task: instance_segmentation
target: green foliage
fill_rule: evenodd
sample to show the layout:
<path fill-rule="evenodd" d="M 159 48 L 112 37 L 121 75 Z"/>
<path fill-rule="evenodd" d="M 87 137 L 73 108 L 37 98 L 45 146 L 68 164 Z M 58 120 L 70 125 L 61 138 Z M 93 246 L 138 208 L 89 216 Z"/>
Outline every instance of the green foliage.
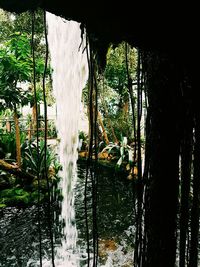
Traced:
<path fill-rule="evenodd" d="M 30 43 L 29 43 L 26 35 L 16 33 L 12 35 L 10 40 L 3 44 L 0 48 L 0 96 L 1 100 L 0 107 L 1 110 L 7 108 L 14 109 L 14 107 L 20 104 L 25 106 L 29 100 L 30 92 L 23 90 L 17 84 L 20 82 L 30 81 L 32 73 L 32 63 L 30 57 Z"/>
<path fill-rule="evenodd" d="M 4 110 L 4 119 L 5 117 L 5 111 L 10 110 L 16 112 L 19 107 L 26 105 L 31 102 L 32 107 L 35 102 L 33 95 L 33 62 L 31 49 L 32 41 L 31 33 L 32 29 L 32 17 L 30 11 L 20 15 L 8 13 L 0 10 L 0 112 Z M 36 97 L 37 103 L 43 102 L 42 81 L 44 69 L 45 48 L 43 22 L 43 10 L 36 12 L 34 41 L 35 61 L 35 70 L 37 87 Z M 38 194 L 37 190 L 32 183 L 24 179 L 13 184 L 9 184 L 12 188 L 0 196 L 0 206 L 21 204 L 26 205 L 37 203 Z M 21 136 L 23 163 L 22 168 L 34 175 L 39 171 L 44 179 L 44 142 L 40 142 L 38 155 L 35 143 L 27 145 L 25 141 L 26 135 L 24 131 Z M 14 132 L 8 133 L 4 130 L 5 126 L 2 124 L 1 135 L 0 152 L 14 158 L 16 153 L 15 149 L 16 143 Z M 54 154 L 48 146 L 47 153 L 47 171 L 49 172 L 51 167 L 55 168 L 48 177 L 56 176 L 60 168 L 59 164 L 55 159 L 55 152 Z M 48 106 L 54 104 L 54 99 L 51 95 L 52 91 L 51 78 L 50 80 L 51 71 L 49 66 L 47 69 L 46 98 Z M 44 193 L 40 191 L 40 199 L 44 199 L 47 190 L 46 181 L 43 179 L 42 181 Z M 55 134 L 53 124 L 50 131 Z M 22 89 L 25 85 L 27 89 Z M 27 187 L 30 191 L 26 191 Z"/>
<path fill-rule="evenodd" d="M 30 194 L 30 202 L 34 204 L 37 204 L 38 202 L 38 193 L 39 195 L 38 190 L 36 190 L 34 191 Z M 45 197 L 43 193 L 40 192 L 40 196 L 39 194 L 40 198 L 40 201 L 44 200 Z"/>
<path fill-rule="evenodd" d="M 26 12 L 19 14 L 15 14 L 7 12 L 1 9 L 0 10 L 0 40 L 4 41 L 10 39 L 10 35 L 14 32 L 24 33 L 29 36 L 29 40 L 32 30 L 32 19 L 31 12 Z M 35 40 L 36 56 L 42 57 L 40 56 L 44 54 L 44 47 L 45 49 L 44 43 L 42 44 L 41 40 L 44 39 L 43 22 L 43 10 L 37 10 L 37 12 L 35 12 Z"/>
<path fill-rule="evenodd" d="M 81 139 L 85 141 L 87 138 L 86 134 L 82 131 L 79 131 L 79 139 Z"/>
<path fill-rule="evenodd" d="M 122 167 L 123 165 L 129 163 L 131 166 L 133 163 L 133 148 L 127 144 L 127 137 L 123 137 L 121 142 L 118 144 L 111 143 L 104 148 L 101 152 L 102 153 L 106 152 L 109 154 L 107 155 L 112 155 L 112 161 L 114 160 L 116 163 L 116 169 L 118 169 Z"/>
<path fill-rule="evenodd" d="M 16 188 L 13 188 L 9 189 L 5 189 L 1 191 L 0 192 L 0 203 L 6 205 L 11 205 L 28 204 L 30 200 L 28 192 L 22 189 Z"/>
<path fill-rule="evenodd" d="M 88 135 L 83 131 L 79 131 L 79 140 L 78 149 L 79 151 L 83 150 L 87 150 L 88 139 Z"/>
<path fill-rule="evenodd" d="M 121 43 L 120 45 L 115 48 L 111 47 L 110 48 L 107 55 L 107 63 L 104 75 L 105 75 L 106 81 L 109 87 L 110 87 L 117 91 L 119 95 L 125 96 L 128 94 L 127 85 L 128 84 L 127 79 L 128 81 L 127 73 L 126 58 L 125 43 Z M 135 49 L 131 49 L 130 53 L 129 54 L 129 74 L 132 78 L 133 79 L 135 78 L 136 62 L 136 53 Z"/>
<path fill-rule="evenodd" d="M 45 163 L 44 165 L 45 157 L 45 144 L 43 140 L 42 141 L 41 140 L 37 149 L 37 145 L 34 143 L 28 143 L 28 145 L 24 148 L 23 149 L 23 154 L 24 154 L 22 166 L 26 171 L 31 173 L 36 176 L 38 171 L 41 175 L 42 174 L 45 172 Z M 47 169 L 46 171 L 48 172 L 53 163 L 56 159 L 56 156 L 53 150 L 48 146 L 47 148 L 46 159 L 46 165 Z"/>
<path fill-rule="evenodd" d="M 29 33 L 32 31 L 32 17 L 30 12 L 23 12 L 25 13 L 17 14 L 15 15 L 14 24 L 13 26 L 16 31 L 24 32 L 28 34 Z M 37 10 L 37 12 L 35 12 L 35 27 L 36 39 L 37 37 L 40 41 L 43 36 L 43 10 Z"/>
<path fill-rule="evenodd" d="M 1 40 L 5 41 L 8 37 L 13 31 L 13 24 L 11 18 L 11 13 L 5 11 L 1 9 L 0 10 L 0 40 Z"/>
<path fill-rule="evenodd" d="M 15 134 L 14 132 L 8 133 L 4 133 L 2 129 L 0 129 L 0 147 L 3 151 L 6 158 L 10 158 L 12 159 L 16 158 L 16 143 Z"/>
<path fill-rule="evenodd" d="M 0 129 L 0 149 L 3 151 L 4 155 L 5 156 L 1 157 L 0 158 L 12 159 L 15 159 L 16 157 L 16 140 L 15 131 L 9 132 L 5 132 L 4 129 Z M 25 132 L 21 132 L 20 135 L 20 143 L 22 144 L 24 143 L 26 138 L 26 134 Z"/>
<path fill-rule="evenodd" d="M 119 159 L 120 155 L 120 146 L 117 144 L 111 143 L 104 148 L 103 149 L 101 152 L 103 153 L 106 152 L 110 155 L 112 155 L 115 159 Z"/>
<path fill-rule="evenodd" d="M 48 137 L 52 138 L 56 138 L 57 136 L 57 131 L 55 123 L 53 120 L 49 120 L 48 123 Z"/>
<path fill-rule="evenodd" d="M 125 63 L 125 58 L 124 56 L 125 54 L 123 45 L 119 45 L 121 46 L 115 48 L 115 49 L 110 48 L 108 52 L 106 69 L 105 70 L 105 77 L 109 86 L 114 89 L 118 91 L 120 94 L 126 92 L 123 92 L 123 88 L 127 87 L 126 86 L 127 80 L 127 75 Z"/>
<path fill-rule="evenodd" d="M 122 164 L 123 162 L 124 161 L 131 163 L 133 162 L 133 148 L 127 144 L 127 137 L 123 137 L 120 147 L 120 157 L 117 163 L 117 165 L 119 168 Z"/>
<path fill-rule="evenodd" d="M 132 113 L 130 102 L 130 97 L 128 87 L 128 79 L 127 68 L 128 66 L 129 77 L 133 82 L 136 78 L 136 67 L 137 57 L 136 50 L 131 48 L 124 43 L 122 43 L 116 47 L 111 46 L 108 52 L 107 57 L 107 62 L 104 74 L 104 78 L 99 77 L 99 92 L 100 96 L 99 107 L 100 111 L 103 116 L 103 122 L 105 127 L 108 134 L 108 138 L 113 141 L 113 134 L 111 128 L 112 127 L 116 136 L 118 140 L 123 136 L 128 136 L 130 140 L 133 136 Z M 135 100 L 136 94 L 133 90 L 133 95 Z M 126 51 L 128 54 L 126 59 Z"/>
<path fill-rule="evenodd" d="M 7 73 L 3 76 L 2 76 L 5 80 L 6 81 L 4 82 L 9 84 L 17 81 L 19 82 L 26 81 L 30 81 L 32 72 L 32 61 L 30 56 L 31 54 L 30 40 L 28 35 L 16 32 L 11 35 L 10 34 L 10 39 L 6 42 L 3 43 L 0 50 L 1 62 L 1 75 L 3 71 Z"/>
<path fill-rule="evenodd" d="M 37 204 L 38 200 L 38 190 L 32 191 L 32 192 L 24 190 L 25 189 L 15 187 L 14 188 L 6 189 L 0 191 L 0 208 L 3 208 L 7 206 L 29 206 L 27 205 Z M 45 198 L 45 193 L 44 195 L 41 191 L 40 194 L 40 201 L 43 201 Z"/>
<path fill-rule="evenodd" d="M 29 13 L 28 14 L 19 16 L 20 15 L 16 15 L 14 21 L 7 15 L 5 21 L 10 25 L 9 32 L 6 37 L 1 40 L 0 47 L 0 99 L 2 99 L 0 103 L 0 109 L 10 108 L 13 109 L 15 105 L 27 105 L 29 101 L 32 101 L 33 95 L 32 89 L 22 90 L 18 84 L 24 82 L 28 83 L 32 82 L 33 78 L 33 63 L 31 49 L 31 17 Z M 40 46 L 45 46 L 41 44 L 42 32 L 41 26 L 38 25 L 36 28 L 36 32 L 34 42 L 34 47 L 36 52 L 35 63 L 35 70 L 36 78 L 37 82 L 41 82 L 44 70 L 44 49 L 40 49 Z M 42 99 L 41 86 L 38 94 L 38 98 Z M 42 19 L 41 13 L 38 13 L 38 19 Z M 50 69 L 48 66 L 47 73 L 50 76 Z M 5 28 L 9 26 L 5 24 Z"/>

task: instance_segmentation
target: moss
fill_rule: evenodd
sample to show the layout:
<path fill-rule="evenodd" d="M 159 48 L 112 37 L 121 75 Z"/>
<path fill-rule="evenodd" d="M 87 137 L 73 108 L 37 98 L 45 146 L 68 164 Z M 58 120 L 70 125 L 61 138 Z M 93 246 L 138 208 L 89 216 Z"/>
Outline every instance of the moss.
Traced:
<path fill-rule="evenodd" d="M 1 191 L 0 194 L 0 202 L 2 206 L 0 206 L 0 207 L 9 206 L 25 206 L 30 205 L 37 204 L 38 200 L 38 191 L 36 190 L 32 192 L 28 192 L 23 189 L 17 188 L 13 188 L 11 189 L 6 189 Z M 41 193 L 40 194 L 40 201 L 46 200 L 45 199 L 45 194 Z"/>
<path fill-rule="evenodd" d="M 38 203 L 38 191 L 33 191 L 30 196 L 31 203 L 36 204 Z M 40 201 L 43 201 L 45 197 L 43 193 L 40 193 Z"/>
<path fill-rule="evenodd" d="M 6 189 L 1 191 L 0 194 L 0 203 L 3 205 L 9 206 L 22 205 L 26 205 L 30 203 L 30 193 L 22 189 L 18 188 L 12 188 L 10 189 Z"/>
<path fill-rule="evenodd" d="M 47 188 L 47 183 L 46 179 L 41 179 L 40 182 L 40 189 L 44 190 L 45 191 L 46 191 L 48 187 Z M 38 189 L 38 180 L 36 177 L 32 183 L 32 187 L 34 191 Z M 53 179 L 52 177 L 49 177 L 49 183 L 52 183 Z M 54 182 L 56 181 L 54 178 Z"/>

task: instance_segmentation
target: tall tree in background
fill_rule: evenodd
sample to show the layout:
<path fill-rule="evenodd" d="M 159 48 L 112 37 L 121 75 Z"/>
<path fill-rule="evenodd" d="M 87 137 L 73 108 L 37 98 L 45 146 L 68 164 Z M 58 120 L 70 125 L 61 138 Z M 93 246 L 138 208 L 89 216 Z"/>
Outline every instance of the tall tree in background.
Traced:
<path fill-rule="evenodd" d="M 37 87 L 37 99 L 34 99 L 34 96 L 32 88 L 33 78 L 33 63 L 31 51 L 31 16 L 29 12 L 18 15 L 14 15 L 10 13 L 0 10 L 0 85 L 0 97 L 1 101 L 0 108 L 4 110 L 8 108 L 12 110 L 14 115 L 13 118 L 15 123 L 16 139 L 16 147 L 17 163 L 19 167 L 21 161 L 20 142 L 20 133 L 18 117 L 19 117 L 18 111 L 19 107 L 30 103 L 33 108 L 33 114 L 34 112 L 34 108 L 38 103 L 38 99 L 41 100 L 42 92 L 42 79 L 44 68 L 44 64 L 45 46 L 43 40 L 43 26 L 42 19 L 43 21 L 42 11 L 38 11 L 36 15 L 35 36 L 34 40 L 35 56 L 36 58 L 35 63 L 35 67 Z M 51 82 L 49 79 L 47 89 L 47 102 L 52 104 L 53 100 L 51 96 L 52 87 L 51 86 Z M 22 89 L 22 84 L 26 84 L 26 90 Z M 49 76 L 50 74 L 50 68 L 47 69 Z"/>
<path fill-rule="evenodd" d="M 9 108 L 13 111 L 14 117 L 16 136 L 16 151 L 17 163 L 19 167 L 21 163 L 20 140 L 20 134 L 18 116 L 18 107 L 26 105 L 33 99 L 32 92 L 28 89 L 26 90 L 22 89 L 22 83 L 31 83 L 32 79 L 32 72 L 33 64 L 31 56 L 31 52 L 30 37 L 26 34 L 17 32 L 11 35 L 10 34 L 10 39 L 1 43 L 0 52 L 0 97 L 1 101 L 0 108 L 5 109 Z M 42 75 L 44 67 L 44 63 L 42 58 L 38 58 L 36 62 L 36 73 L 39 77 Z"/>
<path fill-rule="evenodd" d="M 100 74 L 96 74 L 99 98 L 98 101 L 98 123 L 102 133 L 102 138 L 107 145 L 110 141 L 114 143 L 118 143 L 122 138 L 124 136 L 128 137 L 130 140 L 135 138 L 132 122 L 132 115 L 133 111 L 131 107 L 130 101 L 131 97 L 135 99 L 136 97 L 136 91 L 132 90 L 132 95 L 130 95 L 129 84 L 129 80 L 134 81 L 136 80 L 137 56 L 137 51 L 133 48 L 129 48 L 128 61 L 125 52 L 126 44 L 122 42 L 119 46 L 115 47 L 111 46 L 108 51 L 107 58 L 107 63 L 104 72 Z M 88 86 L 83 91 L 83 101 L 85 105 L 88 109 L 89 98 L 88 100 Z M 129 74 L 128 76 L 127 69 L 127 63 L 128 65 Z"/>
<path fill-rule="evenodd" d="M 128 85 L 128 79 L 126 61 L 125 49 L 126 45 L 125 43 L 121 43 L 117 48 L 111 47 L 110 48 L 107 55 L 107 63 L 104 74 L 105 76 L 104 83 L 100 91 L 102 102 L 101 106 L 104 111 L 105 116 L 105 120 L 108 130 L 111 120 L 117 138 L 121 140 L 121 136 L 133 136 L 132 123 L 132 111 L 130 108 L 130 97 Z M 129 48 L 129 75 L 133 81 L 136 79 L 137 53 L 135 49 Z"/>
<path fill-rule="evenodd" d="M 3 43 L 0 49 L 0 93 L 1 103 L 0 108 L 3 109 L 10 108 L 13 112 L 13 117 L 15 125 L 16 141 L 16 151 L 17 163 L 20 168 L 21 162 L 20 137 L 19 123 L 18 118 L 18 109 L 19 105 L 24 105 L 28 104 L 29 100 L 30 93 L 24 90 L 20 87 L 20 83 L 31 80 L 32 66 L 32 62 L 30 58 L 30 44 L 26 35 L 16 33 L 11 36 L 11 39 L 8 41 Z"/>

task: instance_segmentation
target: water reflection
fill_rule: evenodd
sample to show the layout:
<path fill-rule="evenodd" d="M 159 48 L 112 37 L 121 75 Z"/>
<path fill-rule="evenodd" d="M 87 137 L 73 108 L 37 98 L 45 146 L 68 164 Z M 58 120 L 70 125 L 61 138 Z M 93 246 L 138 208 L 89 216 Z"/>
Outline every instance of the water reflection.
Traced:
<path fill-rule="evenodd" d="M 38 261 L 39 255 L 39 251 L 38 246 L 39 244 L 37 210 L 37 206 L 32 206 L 34 207 L 23 209 L 13 208 L 7 208 L 1 209 L 0 230 L 0 241 L 1 247 L 0 256 L 0 266 L 5 267 L 18 267 L 37 266 L 33 264 Z M 41 209 L 42 233 L 42 248 L 43 256 L 46 257 L 50 250 L 47 226 L 45 222 L 45 209 Z M 31 260 L 29 264 L 30 258 Z"/>
<path fill-rule="evenodd" d="M 132 196 L 132 189 L 131 182 L 121 175 L 116 174 L 114 171 L 107 168 L 100 168 L 99 175 L 98 213 L 98 220 L 99 242 L 100 266 L 104 266 L 109 260 L 109 256 L 112 257 L 110 265 L 105 266 L 123 266 L 122 262 L 118 265 L 113 262 L 118 261 L 117 257 L 121 257 L 121 261 L 131 260 L 132 254 L 133 232 Z M 2 267 L 18 267 L 38 266 L 39 252 L 38 217 L 37 206 L 24 209 L 10 208 L 5 208 L 0 210 L 0 265 Z M 78 164 L 78 178 L 75 190 L 75 200 L 76 222 L 78 233 L 78 246 L 80 250 L 80 265 L 85 267 L 86 259 L 85 245 L 86 241 L 85 234 L 85 220 L 84 197 L 85 169 L 85 164 Z M 45 204 L 41 208 L 40 218 L 42 227 L 42 253 L 43 260 L 48 262 L 50 253 L 50 244 L 47 221 L 47 210 Z M 61 242 L 62 227 L 59 223 L 59 204 L 55 202 L 53 207 L 55 215 L 54 233 L 56 246 L 59 246 Z M 91 183 L 89 180 L 88 191 L 88 201 L 90 228 L 92 219 L 91 214 Z"/>
<path fill-rule="evenodd" d="M 133 203 L 132 190 L 132 183 L 128 180 L 122 174 L 116 173 L 113 169 L 102 167 L 100 167 L 98 175 L 99 184 L 98 187 L 98 228 L 100 238 L 111 238 L 116 237 L 125 230 L 131 225 L 133 221 L 132 212 Z M 85 217 L 84 212 L 84 202 L 83 204 L 84 196 L 85 168 L 85 164 L 79 164 L 78 173 L 77 189 L 76 192 L 75 199 L 76 219 L 77 227 L 79 230 L 79 237 L 84 237 L 83 230 Z M 91 201 L 91 181 L 89 181 L 88 190 L 88 205 L 90 208 L 92 204 Z M 90 221 L 91 219 L 91 212 L 90 215 Z"/>
<path fill-rule="evenodd" d="M 99 262 L 102 267 L 107 261 L 107 266 L 123 266 L 123 262 L 130 262 L 131 266 L 132 266 L 133 236 L 134 231 L 133 224 L 133 197 L 132 182 L 127 179 L 123 173 L 118 173 L 114 170 L 108 167 L 106 168 L 100 166 L 98 172 L 98 196 L 97 219 L 99 242 L 99 255 L 100 257 Z M 76 222 L 78 233 L 78 243 L 83 250 L 86 245 L 86 238 L 84 200 L 84 186 L 86 169 L 85 164 L 79 164 L 78 173 L 78 178 L 75 197 Z M 91 196 L 92 188 L 91 180 L 89 178 L 88 189 L 88 206 L 89 210 L 88 214 L 90 233 L 91 238 L 90 242 L 92 245 L 92 235 L 91 231 L 92 227 L 92 194 Z M 108 264 L 109 259 L 110 263 Z"/>

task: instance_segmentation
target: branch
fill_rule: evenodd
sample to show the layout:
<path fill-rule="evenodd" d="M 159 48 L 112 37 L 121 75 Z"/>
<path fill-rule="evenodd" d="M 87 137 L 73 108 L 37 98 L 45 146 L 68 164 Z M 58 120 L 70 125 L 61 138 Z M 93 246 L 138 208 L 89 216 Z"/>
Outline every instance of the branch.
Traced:
<path fill-rule="evenodd" d="M 8 163 L 5 161 L 1 159 L 0 160 L 0 169 L 1 169 L 20 178 L 24 178 L 25 177 L 28 179 L 32 180 L 36 177 L 35 176 L 31 174 L 26 172 L 21 169 L 16 165 L 15 165 Z"/>

